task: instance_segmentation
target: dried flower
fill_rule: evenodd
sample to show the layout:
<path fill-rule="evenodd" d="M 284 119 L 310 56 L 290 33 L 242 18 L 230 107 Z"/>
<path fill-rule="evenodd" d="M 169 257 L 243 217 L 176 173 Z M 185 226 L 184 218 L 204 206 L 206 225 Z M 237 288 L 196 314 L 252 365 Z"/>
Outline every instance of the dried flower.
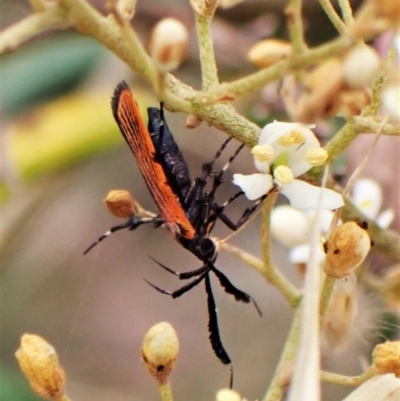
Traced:
<path fill-rule="evenodd" d="M 326 257 L 324 267 L 325 272 L 328 276 L 336 278 L 343 278 L 349 275 L 355 268 L 361 264 L 369 252 L 371 245 L 371 241 L 367 231 L 355 222 L 346 222 L 338 227 L 334 230 L 326 243 Z"/>
<path fill-rule="evenodd" d="M 375 50 L 368 46 L 362 45 L 351 50 L 346 56 L 343 63 L 343 72 L 344 80 L 348 87 L 354 89 L 362 89 L 372 84 L 373 79 L 378 71 L 380 66 L 380 59 Z"/>
<path fill-rule="evenodd" d="M 136 210 L 134 200 L 131 194 L 126 190 L 113 190 L 109 192 L 104 200 L 104 202 L 110 213 L 115 216 L 120 218 L 124 218 L 129 217 L 135 214 Z"/>
<path fill-rule="evenodd" d="M 351 272 L 348 276 L 338 280 L 336 280 L 330 297 L 328 306 L 322 323 L 321 338 L 322 345 L 332 351 L 339 349 L 344 346 L 347 340 L 349 339 L 351 330 L 357 310 L 357 279 L 355 273 Z"/>
<path fill-rule="evenodd" d="M 155 325 L 145 334 L 141 350 L 141 357 L 151 375 L 161 384 L 166 383 L 168 377 L 174 367 L 179 349 L 179 342 L 175 331 L 169 323 L 165 322 L 162 322 Z"/>
<path fill-rule="evenodd" d="M 216 397 L 216 401 L 241 401 L 241 397 L 236 391 L 229 389 L 221 389 L 217 392 Z"/>
<path fill-rule="evenodd" d="M 56 400 L 61 398 L 65 393 L 65 380 L 66 382 L 65 372 L 59 364 L 57 354 L 54 348 L 41 337 L 33 334 L 24 334 L 21 338 L 21 344 L 15 355 L 22 371 L 29 381 L 32 388 L 39 396 L 48 399 Z"/>
<path fill-rule="evenodd" d="M 167 18 L 158 23 L 153 30 L 149 46 L 149 51 L 157 69 L 161 72 L 165 73 L 176 69 L 185 57 L 188 39 L 187 30 L 181 22 L 172 18 Z"/>
<path fill-rule="evenodd" d="M 377 345 L 374 350 L 372 355 L 373 359 L 373 366 L 378 374 L 392 373 L 398 378 L 400 378 L 400 341 L 389 341 Z"/>
<path fill-rule="evenodd" d="M 287 58 L 291 54 L 292 50 L 292 46 L 289 42 L 273 39 L 268 39 L 256 43 L 249 51 L 247 55 L 250 62 L 251 62 L 260 68 L 264 68 L 276 63 L 281 60 Z"/>

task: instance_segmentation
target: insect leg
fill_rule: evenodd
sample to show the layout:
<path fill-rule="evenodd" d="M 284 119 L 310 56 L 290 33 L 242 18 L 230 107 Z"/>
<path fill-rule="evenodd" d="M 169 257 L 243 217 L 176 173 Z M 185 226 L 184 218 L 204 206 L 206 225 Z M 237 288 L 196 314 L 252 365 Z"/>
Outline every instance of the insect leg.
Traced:
<path fill-rule="evenodd" d="M 106 232 L 102 235 L 93 243 L 85 250 L 83 254 L 85 255 L 99 243 L 105 239 L 113 233 L 122 229 L 126 229 L 133 230 L 139 226 L 143 224 L 152 223 L 156 226 L 162 225 L 165 221 L 157 217 L 150 217 L 146 218 L 137 216 L 138 215 L 132 215 L 128 221 L 122 224 L 112 227 Z"/>
<path fill-rule="evenodd" d="M 226 276 L 213 265 L 209 263 L 210 270 L 215 274 L 226 293 L 233 295 L 236 301 L 245 302 L 243 303 L 248 303 L 252 302 L 260 316 L 262 315 L 260 310 L 257 304 L 251 296 L 234 286 Z"/>
<path fill-rule="evenodd" d="M 224 365 L 231 364 L 231 372 L 230 387 L 232 387 L 233 381 L 233 368 L 231 360 L 222 343 L 219 331 L 216 303 L 213 295 L 212 290 L 210 279 L 208 273 L 205 278 L 205 288 L 207 295 L 207 302 L 209 318 L 208 328 L 209 330 L 209 339 L 213 350 L 215 354 L 220 360 Z"/>
<path fill-rule="evenodd" d="M 193 288 L 197 285 L 206 277 L 207 277 L 209 270 L 207 270 L 204 272 L 195 279 L 178 289 L 174 291 L 168 291 L 156 286 L 145 279 L 143 280 L 145 281 L 152 287 L 161 293 L 166 294 L 172 296 L 175 300 L 175 298 L 179 297 Z"/>
<path fill-rule="evenodd" d="M 197 276 L 205 271 L 209 269 L 208 266 L 205 265 L 195 270 L 187 272 L 177 272 L 168 267 L 154 259 L 153 257 L 149 256 L 153 261 L 166 270 L 171 273 L 177 276 L 182 280 L 191 278 Z"/>

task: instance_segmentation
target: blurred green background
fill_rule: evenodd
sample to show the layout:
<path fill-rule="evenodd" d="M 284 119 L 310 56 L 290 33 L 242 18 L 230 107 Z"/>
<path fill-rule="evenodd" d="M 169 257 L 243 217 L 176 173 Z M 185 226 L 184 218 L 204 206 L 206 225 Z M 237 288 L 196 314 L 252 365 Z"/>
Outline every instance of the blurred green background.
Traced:
<path fill-rule="evenodd" d="M 147 255 L 181 272 L 198 267 L 199 262 L 178 245 L 165 230 L 142 227 L 134 232 L 122 231 L 112 236 L 84 257 L 81 253 L 102 233 L 119 222 L 107 213 L 101 202 L 108 190 L 126 188 L 148 209 L 154 210 L 154 206 L 130 153 L 113 121 L 109 104 L 113 89 L 122 78 L 129 82 L 141 106 L 158 105 L 151 89 L 135 77 L 124 64 L 91 39 L 69 31 L 45 33 L 0 59 L 1 170 L 0 297 L 0 401 L 36 400 L 19 370 L 14 356 L 21 335 L 26 332 L 39 334 L 55 346 L 66 371 L 68 393 L 74 401 L 109 400 L 117 401 L 158 399 L 158 388 L 140 361 L 140 347 L 144 333 L 155 323 L 166 320 L 176 328 L 181 344 L 181 349 L 172 383 L 176 400 L 212 400 L 217 389 L 228 386 L 229 370 L 214 356 L 208 341 L 206 299 L 202 285 L 176 301 L 154 291 L 141 278 L 167 289 L 177 289 L 182 283 L 160 269 Z M 235 388 L 248 400 L 259 399 L 264 393 L 275 369 L 293 313 L 275 289 L 264 282 L 256 272 L 247 268 L 225 253 L 221 253 L 217 263 L 237 287 L 247 292 L 257 301 L 263 313 L 260 319 L 252 307 L 236 303 L 213 282 L 218 307 L 221 336 L 235 366 Z M 257 40 L 271 35 L 285 37 L 283 10 L 286 2 L 276 1 L 250 1 L 230 10 L 218 12 L 214 25 L 216 51 L 221 82 L 253 70 L 245 57 L 246 51 Z M 193 18 L 188 1 L 139 1 L 133 24 L 145 42 L 154 23 L 165 16 L 177 16 L 190 28 L 191 42 L 188 58 L 176 75 L 195 87 L 200 87 L 197 47 L 193 30 Z M 210 160 L 226 136 L 204 124 L 192 132 L 184 129 L 185 115 L 167 115 L 171 128 L 196 177 L 200 171 L 201 163 Z M 317 3 L 309 1 L 306 5 L 306 23 L 317 35 L 308 37 L 310 42 L 319 43 L 334 33 Z M 1 29 L 30 14 L 29 2 L 1 0 Z M 253 119 L 263 120 L 267 114 L 281 115 L 279 107 L 268 109 L 257 93 L 235 105 Z M 259 222 L 257 221 L 231 241 L 259 256 Z M 359 374 L 358 348 L 353 347 L 355 353 L 341 365 L 339 356 L 326 361 L 331 369 L 350 374 Z M 251 158 L 245 150 L 232 167 L 232 171 L 252 171 Z M 286 267 L 285 273 L 299 284 L 296 274 L 287 263 L 285 251 L 277 247 L 273 257 Z M 324 400 L 337 400 L 350 390 L 327 385 Z M 228 214 L 238 217 L 247 205 L 244 200 L 233 204 Z M 220 160 L 221 166 L 236 147 L 234 143 Z M 230 233 L 223 227 L 218 227 L 215 234 L 222 237 Z M 219 196 L 224 200 L 234 192 L 232 188 Z M 91 1 L 104 11 L 105 2 Z"/>

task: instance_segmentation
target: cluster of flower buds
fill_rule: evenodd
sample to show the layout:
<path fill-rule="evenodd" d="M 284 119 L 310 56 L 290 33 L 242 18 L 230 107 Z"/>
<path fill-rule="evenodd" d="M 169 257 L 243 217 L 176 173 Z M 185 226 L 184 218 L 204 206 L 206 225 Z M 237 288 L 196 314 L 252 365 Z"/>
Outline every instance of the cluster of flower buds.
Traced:
<path fill-rule="evenodd" d="M 372 355 L 373 359 L 373 366 L 377 374 L 383 374 L 390 373 L 394 374 L 398 378 L 400 378 L 400 341 L 387 341 L 387 342 L 379 344 L 375 348 Z"/>
<path fill-rule="evenodd" d="M 370 103 L 370 88 L 381 64 L 379 57 L 375 50 L 368 46 L 361 45 L 351 50 L 344 58 L 333 57 L 323 62 L 318 65 L 306 75 L 302 83 L 298 83 L 294 75 L 287 76 L 284 81 L 281 93 L 286 105 L 287 110 L 294 120 L 307 123 L 315 121 L 319 118 L 331 117 L 337 115 L 350 116 L 360 114 L 361 109 Z"/>
<path fill-rule="evenodd" d="M 53 347 L 41 337 L 31 334 L 24 334 L 21 338 L 21 344 L 15 355 L 19 363 L 21 370 L 29 381 L 33 391 L 43 398 L 54 400 L 62 400 L 65 395 L 65 387 L 66 377 L 63 368 L 59 365 L 57 353 Z"/>

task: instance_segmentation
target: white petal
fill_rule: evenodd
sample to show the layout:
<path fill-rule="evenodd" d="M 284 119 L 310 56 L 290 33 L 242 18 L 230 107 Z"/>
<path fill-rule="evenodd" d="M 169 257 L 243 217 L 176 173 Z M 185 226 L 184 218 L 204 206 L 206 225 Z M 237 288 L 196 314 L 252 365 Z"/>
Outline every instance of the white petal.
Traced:
<path fill-rule="evenodd" d="M 355 205 L 367 218 L 372 219 L 376 218 L 378 214 L 382 204 L 382 199 L 383 197 L 381 188 L 379 184 L 375 181 L 371 179 L 367 178 L 359 178 L 355 183 L 353 187 L 353 201 Z"/>
<path fill-rule="evenodd" d="M 250 175 L 234 174 L 233 177 L 233 183 L 241 188 L 245 193 L 246 197 L 250 200 L 255 200 L 262 196 L 266 194 L 272 189 L 273 185 L 273 180 L 271 175 L 267 174 L 254 174 Z"/>
<path fill-rule="evenodd" d="M 292 206 L 301 210 L 309 211 L 316 210 L 319 200 L 320 195 L 321 197 L 321 210 L 332 210 L 340 207 L 344 204 L 342 196 L 338 193 L 330 189 L 317 187 L 303 181 L 294 179 L 292 183 L 285 185 L 281 188 L 281 193 L 285 195 L 289 200 Z"/>
<path fill-rule="evenodd" d="M 308 241 L 309 231 L 309 219 L 305 213 L 288 205 L 281 205 L 273 209 L 271 215 L 270 229 L 273 236 L 282 244 L 288 247 L 292 247 L 296 245 L 304 243 Z"/>
<path fill-rule="evenodd" d="M 306 244 L 302 244 L 294 247 L 290 250 L 289 255 L 289 261 L 294 264 L 303 263 L 305 264 L 308 263 L 310 256 L 310 246 L 307 242 Z M 318 259 L 321 264 L 323 262 L 325 258 L 325 254 L 323 250 L 322 243 L 321 245 L 318 254 Z"/>
<path fill-rule="evenodd" d="M 382 213 L 380 213 L 376 220 L 376 223 L 382 228 L 388 228 L 393 221 L 395 216 L 394 210 L 392 208 L 384 210 Z"/>
<path fill-rule="evenodd" d="M 343 401 L 396 401 L 400 399 L 400 379 L 395 377 L 393 374 L 386 374 L 373 377 L 354 390 L 350 395 L 346 397 Z"/>

